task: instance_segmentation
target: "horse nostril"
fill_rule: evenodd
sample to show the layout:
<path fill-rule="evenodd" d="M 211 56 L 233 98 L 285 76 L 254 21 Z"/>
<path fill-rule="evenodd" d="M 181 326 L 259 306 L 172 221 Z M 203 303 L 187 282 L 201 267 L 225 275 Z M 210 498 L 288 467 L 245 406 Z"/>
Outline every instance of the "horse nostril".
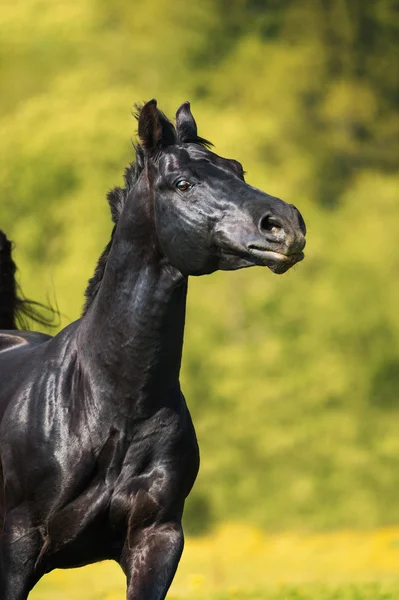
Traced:
<path fill-rule="evenodd" d="M 269 214 L 265 214 L 261 219 L 259 223 L 259 228 L 260 232 L 266 235 L 269 234 L 278 235 L 282 233 L 282 224 L 280 220 L 276 217 Z"/>

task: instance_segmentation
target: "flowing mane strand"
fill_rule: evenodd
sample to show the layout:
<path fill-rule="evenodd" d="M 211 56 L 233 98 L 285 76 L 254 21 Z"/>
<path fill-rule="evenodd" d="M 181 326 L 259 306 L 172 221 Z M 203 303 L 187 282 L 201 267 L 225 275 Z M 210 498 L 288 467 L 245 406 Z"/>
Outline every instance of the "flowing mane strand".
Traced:
<path fill-rule="evenodd" d="M 108 192 L 107 199 L 110 207 L 112 220 L 114 225 L 110 240 L 99 258 L 93 275 L 90 279 L 84 294 L 86 299 L 83 307 L 82 316 L 86 314 L 98 293 L 105 271 L 109 254 L 111 250 L 115 229 L 129 194 L 137 181 L 144 166 L 144 151 L 141 144 L 133 144 L 136 154 L 136 161 L 131 163 L 125 170 L 124 177 L 124 188 L 116 187 Z M 176 129 L 172 122 L 160 111 L 158 110 L 159 117 L 168 128 L 170 135 L 170 143 L 191 143 L 200 145 L 208 149 L 214 145 L 211 142 L 184 128 Z M 136 104 L 135 107 L 134 117 L 138 120 L 143 105 Z"/>
<path fill-rule="evenodd" d="M 11 330 L 28 330 L 32 322 L 45 327 L 50 328 L 58 327 L 60 315 L 58 311 L 50 306 L 25 298 L 16 279 L 16 273 L 17 269 L 12 256 L 13 246 L 12 242 L 8 240 L 4 232 L 0 229 L 0 329 Z"/>

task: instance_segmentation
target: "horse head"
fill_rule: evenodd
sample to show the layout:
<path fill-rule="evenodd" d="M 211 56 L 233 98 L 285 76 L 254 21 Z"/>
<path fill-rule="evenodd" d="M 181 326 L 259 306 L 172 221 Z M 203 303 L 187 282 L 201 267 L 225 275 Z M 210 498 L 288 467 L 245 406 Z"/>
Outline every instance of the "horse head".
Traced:
<path fill-rule="evenodd" d="M 222 158 L 210 150 L 211 144 L 197 135 L 197 126 L 187 101 L 176 112 L 176 128 L 158 108 L 155 100 L 151 100 L 142 107 L 138 115 L 138 131 L 140 143 L 138 150 L 138 162 L 142 167 L 138 183 L 145 181 L 150 190 L 151 204 L 160 251 L 171 264 L 185 275 L 201 275 L 219 270 L 231 270 L 258 265 L 267 266 L 275 273 L 283 273 L 302 259 L 306 232 L 304 220 L 297 208 L 246 183 L 243 168 L 236 160 Z"/>

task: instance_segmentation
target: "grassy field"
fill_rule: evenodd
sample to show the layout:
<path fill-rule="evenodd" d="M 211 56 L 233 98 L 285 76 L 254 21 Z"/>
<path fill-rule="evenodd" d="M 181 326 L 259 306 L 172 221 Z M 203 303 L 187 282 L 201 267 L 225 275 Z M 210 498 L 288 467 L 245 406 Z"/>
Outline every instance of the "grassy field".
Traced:
<path fill-rule="evenodd" d="M 361 584 L 357 585 L 345 585 L 330 587 L 312 585 L 290 586 L 285 586 L 277 590 L 262 590 L 250 592 L 238 590 L 234 592 L 226 592 L 185 596 L 190 600 L 314 600 L 397 600 L 399 596 L 399 585 Z M 109 594 L 105 592 L 92 593 L 84 588 L 74 596 L 58 591 L 58 588 L 53 588 L 50 596 L 40 596 L 34 595 L 34 598 L 51 598 L 55 600 L 81 598 L 87 600 L 123 600 L 125 596 L 123 591 Z M 181 598 L 171 594 L 167 597 L 171 600 Z"/>
<path fill-rule="evenodd" d="M 288 533 L 276 535 L 266 535 L 256 528 L 235 524 L 222 526 L 210 536 L 187 540 L 184 555 L 169 595 L 169 599 L 212 600 L 242 599 L 250 600 L 399 600 L 399 527 L 369 531 L 344 531 L 321 534 Z M 34 600 L 123 600 L 125 591 L 124 577 L 118 566 L 109 562 L 71 571 L 55 571 L 42 580 L 29 599 Z"/>

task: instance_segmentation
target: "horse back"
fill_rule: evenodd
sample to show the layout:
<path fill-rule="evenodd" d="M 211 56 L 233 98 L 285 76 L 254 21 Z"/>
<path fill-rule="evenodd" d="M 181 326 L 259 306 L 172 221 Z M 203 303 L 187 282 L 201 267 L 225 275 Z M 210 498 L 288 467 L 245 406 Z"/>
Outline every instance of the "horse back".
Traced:
<path fill-rule="evenodd" d="M 6 351 L 18 346 L 22 346 L 37 345 L 49 340 L 52 336 L 38 332 L 28 331 L 0 330 L 0 352 Z"/>

